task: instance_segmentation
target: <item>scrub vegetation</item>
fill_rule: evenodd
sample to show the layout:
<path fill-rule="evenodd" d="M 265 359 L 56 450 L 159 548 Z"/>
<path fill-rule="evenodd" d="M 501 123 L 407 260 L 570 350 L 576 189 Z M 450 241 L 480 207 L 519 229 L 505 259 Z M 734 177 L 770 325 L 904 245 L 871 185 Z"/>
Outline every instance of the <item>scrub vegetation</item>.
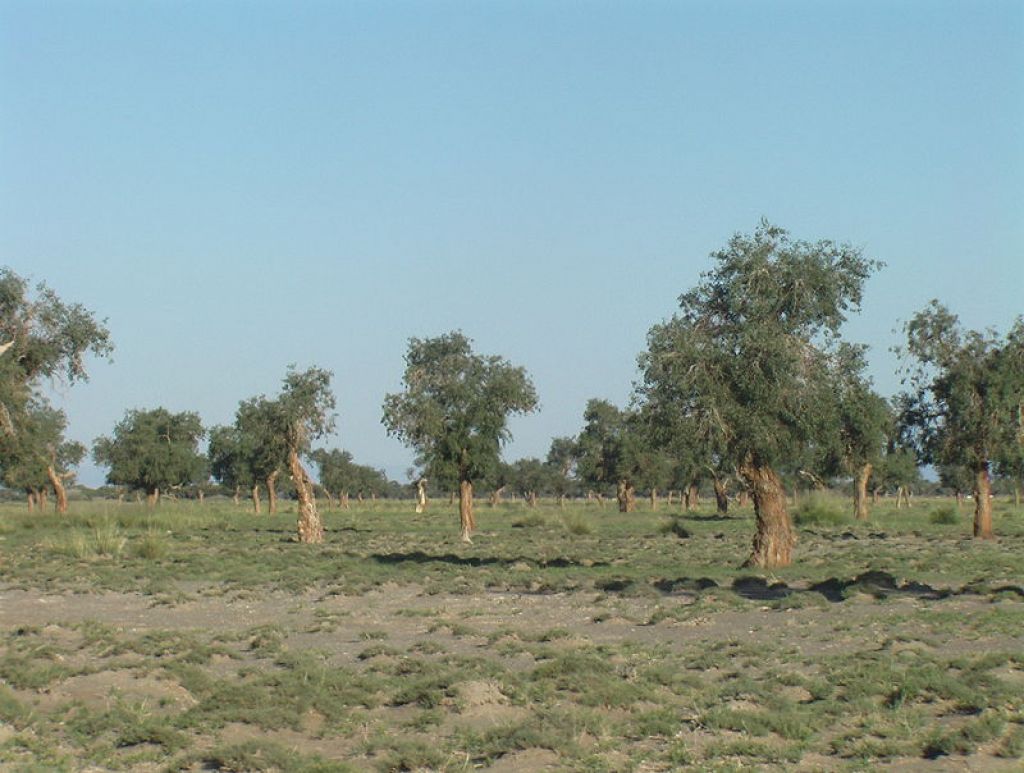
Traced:
<path fill-rule="evenodd" d="M 288 501 L 277 515 L 258 515 L 223 498 L 160 505 L 72 501 L 67 516 L 32 514 L 5 505 L 0 522 L 0 766 L 5 769 L 175 771 L 503 770 L 850 769 L 900 763 L 926 767 L 933 760 L 1011 769 L 1024 753 L 1024 604 L 1019 558 L 1024 548 L 1024 513 L 1003 499 L 992 506 L 999 540 L 974 540 L 969 507 L 953 523 L 933 517 L 949 503 L 917 500 L 909 510 L 883 500 L 868 525 L 823 493 L 798 511 L 797 538 L 808 559 L 770 573 L 737 567 L 755 517 L 750 505 L 717 514 L 713 503 L 691 509 L 640 504 L 629 515 L 595 502 L 517 501 L 479 509 L 475 544 L 463 544 L 448 512 L 415 513 L 413 499 L 322 508 L 324 543 L 300 545 L 294 526 L 300 503 Z"/>

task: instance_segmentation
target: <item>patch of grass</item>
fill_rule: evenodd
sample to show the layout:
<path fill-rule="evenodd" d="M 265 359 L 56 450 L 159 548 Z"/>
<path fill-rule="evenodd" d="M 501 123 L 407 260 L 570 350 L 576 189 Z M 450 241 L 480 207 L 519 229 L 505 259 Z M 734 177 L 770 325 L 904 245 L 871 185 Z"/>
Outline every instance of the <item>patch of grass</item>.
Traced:
<path fill-rule="evenodd" d="M 530 513 L 515 519 L 511 522 L 511 527 L 519 529 L 526 528 L 533 528 L 546 526 L 547 522 L 543 515 L 539 513 Z"/>

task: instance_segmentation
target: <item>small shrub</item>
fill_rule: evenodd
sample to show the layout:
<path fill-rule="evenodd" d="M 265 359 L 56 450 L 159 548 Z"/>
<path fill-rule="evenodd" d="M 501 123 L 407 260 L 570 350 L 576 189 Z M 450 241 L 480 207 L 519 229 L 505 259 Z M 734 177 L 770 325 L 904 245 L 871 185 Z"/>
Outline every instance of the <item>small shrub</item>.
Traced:
<path fill-rule="evenodd" d="M 821 494 L 812 494 L 803 498 L 795 511 L 793 518 L 795 523 L 800 526 L 816 525 L 821 526 L 836 526 L 848 521 L 847 517 L 832 498 Z"/>
<path fill-rule="evenodd" d="M 577 512 L 570 512 L 562 515 L 562 523 L 566 530 L 571 534 L 582 536 L 592 534 L 592 529 L 586 518 L 581 514 Z"/>
<path fill-rule="evenodd" d="M 692 535 L 685 527 L 680 517 L 673 517 L 661 525 L 659 531 L 664 534 L 672 534 L 681 539 L 689 539 Z"/>
<path fill-rule="evenodd" d="M 540 527 L 546 525 L 546 521 L 544 517 L 538 513 L 531 513 L 514 520 L 511 524 L 512 528 L 527 528 Z"/>
<path fill-rule="evenodd" d="M 957 508 L 951 505 L 946 505 L 932 510 L 929 516 L 930 523 L 938 525 L 956 525 L 962 522 L 962 518 Z"/>

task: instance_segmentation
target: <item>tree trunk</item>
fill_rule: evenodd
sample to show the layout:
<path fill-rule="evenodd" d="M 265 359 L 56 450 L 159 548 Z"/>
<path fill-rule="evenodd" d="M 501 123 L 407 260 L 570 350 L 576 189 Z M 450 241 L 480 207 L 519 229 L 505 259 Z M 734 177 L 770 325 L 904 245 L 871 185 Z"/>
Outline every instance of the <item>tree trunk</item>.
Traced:
<path fill-rule="evenodd" d="M 748 460 L 738 470 L 750 486 L 754 502 L 756 521 L 756 531 L 751 555 L 745 565 L 768 569 L 787 566 L 791 563 L 793 547 L 796 541 L 790 517 L 786 508 L 786 496 L 780 479 L 771 467 Z"/>
<path fill-rule="evenodd" d="M 34 512 L 36 505 L 36 495 L 34 491 L 30 490 L 27 493 L 27 498 L 28 510 L 30 513 Z"/>
<path fill-rule="evenodd" d="M 261 504 L 259 484 L 254 484 L 252 488 L 251 495 L 253 504 L 254 512 L 257 515 L 261 514 Z"/>
<path fill-rule="evenodd" d="M 897 487 L 896 494 L 897 499 L 896 504 L 896 508 L 897 510 L 901 509 L 905 496 L 905 487 L 901 485 Z"/>
<path fill-rule="evenodd" d="M 699 504 L 699 490 L 696 484 L 691 483 L 686 492 L 686 510 L 688 511 L 696 508 Z"/>
<path fill-rule="evenodd" d="M 475 529 L 475 518 L 473 508 L 473 486 L 471 481 L 467 480 L 460 481 L 459 498 L 459 508 L 461 532 L 461 538 L 462 542 L 472 544 L 471 534 Z"/>
<path fill-rule="evenodd" d="M 566 496 L 564 493 L 559 495 L 559 507 L 564 509 L 566 500 Z"/>
<path fill-rule="evenodd" d="M 154 508 L 158 504 L 160 496 L 160 492 L 158 487 L 155 487 L 147 491 L 146 500 L 148 508 Z"/>
<path fill-rule="evenodd" d="M 457 494 L 456 491 L 452 490 L 449 496 L 449 505 L 454 505 L 456 498 Z M 461 482 L 460 484 L 460 492 L 459 490 L 458 495 L 461 499 Z"/>
<path fill-rule="evenodd" d="M 428 501 L 426 491 L 427 482 L 426 479 L 420 479 L 417 483 L 417 502 L 415 510 L 417 514 L 424 513 L 428 505 Z"/>
<path fill-rule="evenodd" d="M 233 496 L 233 501 L 236 507 L 240 505 L 240 486 L 236 485 L 234 489 Z"/>
<path fill-rule="evenodd" d="M 537 506 L 537 496 L 536 491 L 529 491 L 527 498 L 527 503 L 529 507 L 534 508 Z"/>
<path fill-rule="evenodd" d="M 715 478 L 713 484 L 716 502 L 716 512 L 720 515 L 726 515 L 728 512 L 728 496 L 726 486 L 722 480 Z"/>
<path fill-rule="evenodd" d="M 651 508 L 652 512 L 657 511 L 658 507 L 658 494 L 656 488 L 652 487 L 650 494 Z"/>
<path fill-rule="evenodd" d="M 974 494 L 975 498 L 974 537 L 984 539 L 994 539 L 994 535 L 992 523 L 992 505 L 990 496 L 991 486 L 987 462 L 982 464 L 977 468 L 975 476 Z"/>
<path fill-rule="evenodd" d="M 201 488 L 199 489 L 198 490 L 198 496 L 199 504 L 201 507 L 204 503 L 204 492 Z"/>
<path fill-rule="evenodd" d="M 350 510 L 350 498 L 349 493 L 347 490 L 340 493 L 341 507 L 345 510 Z"/>
<path fill-rule="evenodd" d="M 873 467 L 870 463 L 866 463 L 860 469 L 855 477 L 854 486 L 854 509 L 856 519 L 863 521 L 869 519 L 868 505 L 867 486 L 872 473 Z"/>
<path fill-rule="evenodd" d="M 738 495 L 738 502 L 739 506 L 744 507 L 748 505 L 750 497 L 749 491 L 745 490 L 740 491 Z"/>
<path fill-rule="evenodd" d="M 66 490 L 62 480 L 52 465 L 47 465 L 47 475 L 51 485 L 54 490 L 56 501 L 56 512 L 60 514 L 66 514 L 68 505 Z"/>
<path fill-rule="evenodd" d="M 47 509 L 48 499 L 45 489 L 36 489 L 36 500 L 41 513 L 45 513 L 46 509 Z"/>
<path fill-rule="evenodd" d="M 879 490 L 877 486 L 871 490 L 872 498 L 872 506 L 877 505 L 878 501 Z"/>
<path fill-rule="evenodd" d="M 619 512 L 628 513 L 635 511 L 635 491 L 632 482 L 623 480 L 618 482 L 617 489 L 617 499 Z"/>
<path fill-rule="evenodd" d="M 298 500 L 298 517 L 297 526 L 298 538 L 300 542 L 310 544 L 322 543 L 324 539 L 324 532 L 322 522 L 318 512 L 311 482 L 300 462 L 296 449 L 289 449 L 288 460 L 290 470 Z"/>
<path fill-rule="evenodd" d="M 958 508 L 962 508 L 964 501 L 964 496 L 963 492 L 958 489 L 955 493 L 956 500 Z"/>
<path fill-rule="evenodd" d="M 276 470 L 268 475 L 265 481 L 265 485 L 268 495 L 268 514 L 276 514 L 277 510 L 277 502 L 276 481 L 281 471 Z"/>
<path fill-rule="evenodd" d="M 674 492 L 671 488 L 667 492 L 667 504 L 670 508 L 672 506 L 674 497 Z"/>
<path fill-rule="evenodd" d="M 358 502 L 360 506 L 364 503 L 364 496 L 362 490 L 358 490 L 357 493 L 357 502 Z"/>
<path fill-rule="evenodd" d="M 605 501 L 604 495 L 598 492 L 595 496 L 599 507 L 602 508 L 604 507 Z"/>

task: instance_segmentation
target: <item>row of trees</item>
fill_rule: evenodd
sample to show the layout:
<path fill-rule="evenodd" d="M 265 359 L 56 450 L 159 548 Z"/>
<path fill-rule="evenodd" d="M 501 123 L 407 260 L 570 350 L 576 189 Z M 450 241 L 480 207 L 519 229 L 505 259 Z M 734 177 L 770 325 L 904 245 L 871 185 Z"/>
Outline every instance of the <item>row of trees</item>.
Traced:
<path fill-rule="evenodd" d="M 702 480 L 712 479 L 719 505 L 725 508 L 727 483 L 737 480 L 754 501 L 756 528 L 749 565 L 770 568 L 790 564 L 795 535 L 786 500 L 784 475 L 821 485 L 826 478 L 844 475 L 854 480 L 856 515 L 867 518 L 869 486 L 903 488 L 917 476 L 918 463 L 935 464 L 949 478 L 970 477 L 975 501 L 974 535 L 992 538 L 990 481 L 993 471 L 1019 479 L 1024 469 L 1024 321 L 1018 319 L 1006 336 L 963 330 L 955 316 L 935 301 L 906 323 L 903 372 L 908 389 L 890 402 L 876 393 L 866 373 L 865 346 L 842 341 L 840 330 L 849 312 L 859 311 L 866 279 L 882 266 L 847 244 L 793 241 L 786 231 L 763 221 L 752 235 L 734 235 L 695 288 L 680 296 L 680 312 L 653 327 L 638 362 L 642 376 L 628 411 L 597 399 L 588 402 L 579 436 L 554 440 L 546 465 L 536 460 L 520 473 L 571 475 L 600 489 L 614 486 L 621 510 L 631 510 L 637 486 L 693 488 Z M 403 392 L 386 396 L 383 421 L 389 432 L 411 447 L 425 476 L 459 489 L 462 538 L 468 542 L 473 528 L 473 483 L 489 478 L 501 488 L 500 448 L 508 439 L 507 418 L 535 409 L 536 393 L 524 371 L 499 358 L 474 355 L 467 338 L 456 332 L 436 338 L 410 341 Z"/>
<path fill-rule="evenodd" d="M 842 477 L 853 480 L 857 517 L 867 517 L 868 491 L 909 486 L 920 464 L 932 464 L 958 490 L 969 482 L 975 501 L 975 536 L 992 538 L 991 474 L 1024 477 L 1024 321 L 1018 319 L 1006 335 L 964 330 L 955 315 L 934 301 L 904 325 L 903 368 L 905 391 L 890 401 L 877 394 L 866 374 L 866 347 L 843 340 L 840 332 L 847 315 L 860 309 L 865 280 L 882 265 L 847 244 L 793 241 L 786 231 L 763 221 L 752 235 L 734 235 L 695 288 L 680 296 L 678 313 L 652 327 L 638 362 L 641 376 L 627 410 L 598 399 L 588 401 L 578 436 L 553 440 L 548 458 L 503 465 L 500 452 L 509 439 L 508 418 L 536 410 L 538 396 L 525 370 L 497 356 L 478 355 L 462 332 L 409 341 L 402 391 L 385 396 L 382 421 L 388 433 L 415 450 L 419 485 L 458 491 L 461 537 L 468 543 L 475 527 L 473 486 L 483 484 L 499 493 L 512 482 L 526 496 L 546 488 L 561 496 L 584 487 L 600 496 L 614 489 L 621 511 L 632 510 L 637 489 L 694 491 L 709 481 L 721 509 L 727 508 L 730 487 L 752 497 L 757 525 L 748 564 L 772 568 L 790 563 L 796 536 L 787 510 L 786 489 Z M 161 488 L 213 477 L 237 491 L 249 490 L 257 510 L 261 485 L 273 510 L 278 479 L 287 473 L 299 501 L 299 537 L 307 542 L 321 541 L 322 530 L 304 457 L 318 464 L 322 486 L 344 498 L 347 490 L 383 485 L 384 475 L 355 464 L 345 451 L 312 450 L 312 442 L 332 430 L 334 402 L 328 371 L 289 372 L 277 398 L 256 397 L 240 403 L 233 425 L 210 430 L 210 454 L 205 460 L 196 449 L 204 431 L 196 414 L 133 411 L 93 448 L 95 461 L 109 467 L 108 482 L 142 488 L 154 502 Z M 64 305 L 42 284 L 32 301 L 21 279 L 6 270 L 0 277 L 0 310 L 12 353 L 0 355 L 0 463 L 6 484 L 39 491 L 42 471 L 58 493 L 64 469 L 81 459 L 83 447 L 63 441 L 64 418 L 39 396 L 39 378 L 62 372 L 68 382 L 84 378 L 83 354 L 110 352 L 107 332 L 87 311 Z"/>

